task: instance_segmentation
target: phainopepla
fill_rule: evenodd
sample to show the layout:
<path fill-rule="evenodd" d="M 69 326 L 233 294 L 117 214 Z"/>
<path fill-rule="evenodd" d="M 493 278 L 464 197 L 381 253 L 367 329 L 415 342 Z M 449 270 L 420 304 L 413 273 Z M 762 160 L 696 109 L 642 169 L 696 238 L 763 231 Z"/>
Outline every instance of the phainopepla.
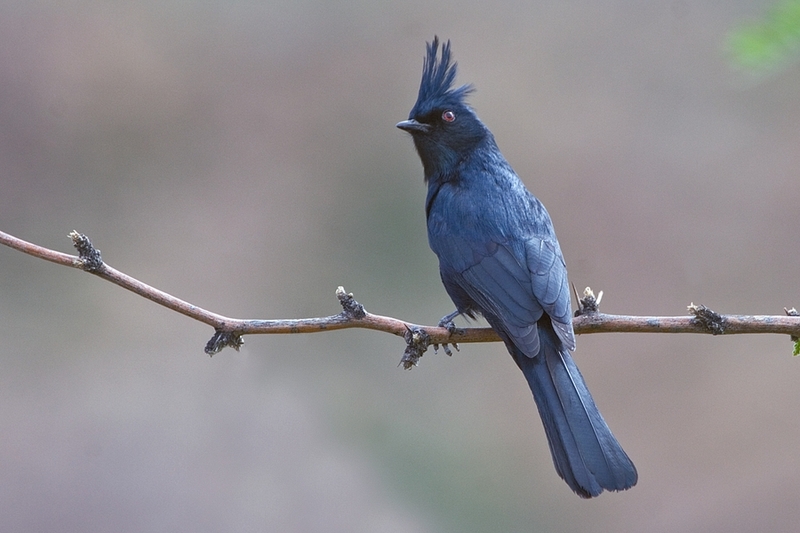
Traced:
<path fill-rule="evenodd" d="M 566 266 L 548 213 L 540 201 L 529 192 L 499 151 L 493 136 L 464 100 L 473 89 L 469 85 L 453 88 L 457 64 L 451 61 L 450 42 L 443 44 L 439 60 L 437 37 L 428 46 L 417 100 L 407 119 L 396 125 L 411 134 L 424 168 L 424 177 L 428 187 L 425 207 L 430 248 L 438 255 L 443 285 L 456 306 L 456 312 L 443 318 L 441 324 L 453 328 L 452 319 L 461 314 L 473 318 L 481 314 L 501 338 L 528 381 L 544 425 L 556 471 L 579 496 L 590 499 L 605 490 L 620 491 L 637 484 L 637 470 L 612 433 L 597 408 L 569 352 L 575 348 Z"/>

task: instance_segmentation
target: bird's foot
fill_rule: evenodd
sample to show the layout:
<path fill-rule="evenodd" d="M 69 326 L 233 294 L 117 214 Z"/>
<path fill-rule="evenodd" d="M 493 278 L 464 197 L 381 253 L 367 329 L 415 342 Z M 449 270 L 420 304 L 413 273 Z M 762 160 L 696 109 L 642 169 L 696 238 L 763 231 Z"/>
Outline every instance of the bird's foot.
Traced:
<path fill-rule="evenodd" d="M 451 336 L 460 332 L 460 331 L 452 320 L 460 314 L 456 309 L 456 311 L 443 317 L 439 322 L 437 326 L 447 329 Z M 443 343 L 441 346 L 446 355 L 452 356 L 452 352 L 449 345 L 451 344 L 456 351 L 459 351 L 458 343 Z M 439 345 L 435 343 L 433 345 L 435 353 L 438 353 Z"/>

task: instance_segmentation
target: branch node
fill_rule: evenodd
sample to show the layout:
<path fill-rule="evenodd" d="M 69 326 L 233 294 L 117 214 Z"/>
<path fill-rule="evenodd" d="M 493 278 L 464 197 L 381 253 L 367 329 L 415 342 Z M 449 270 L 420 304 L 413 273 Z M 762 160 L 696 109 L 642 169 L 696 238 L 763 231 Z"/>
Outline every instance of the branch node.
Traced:
<path fill-rule="evenodd" d="M 797 309 L 793 307 L 792 309 L 783 308 L 787 316 L 791 316 L 795 317 L 800 316 L 800 313 L 798 313 Z M 800 353 L 800 337 L 795 335 L 791 335 L 791 340 L 796 343 L 795 351 L 799 352 L 794 354 L 797 355 Z"/>
<path fill-rule="evenodd" d="M 721 315 L 703 305 L 694 305 L 692 302 L 688 307 L 689 313 L 694 316 L 694 322 L 705 330 L 713 335 L 719 335 L 725 333 L 724 319 Z"/>
<path fill-rule="evenodd" d="M 341 286 L 339 286 L 336 291 L 337 298 L 342 306 L 344 315 L 352 319 L 363 319 L 366 315 L 366 311 L 363 305 L 356 301 L 352 293 L 346 293 L 345 289 Z"/>
<path fill-rule="evenodd" d="M 430 336 L 424 329 L 419 327 L 406 325 L 406 330 L 404 337 L 407 344 L 405 351 L 400 363 L 407 371 L 417 365 L 419 360 L 423 355 L 430 343 Z"/>
<path fill-rule="evenodd" d="M 244 341 L 241 335 L 234 332 L 217 329 L 212 337 L 208 342 L 204 350 L 207 355 L 212 356 L 220 352 L 226 347 L 233 347 L 237 352 L 244 343 Z"/>
<path fill-rule="evenodd" d="M 88 237 L 85 235 L 73 230 L 69 235 L 73 242 L 74 246 L 78 252 L 80 263 L 80 267 L 85 271 L 95 273 L 102 269 L 104 265 L 101 255 L 100 250 L 94 247 Z"/>
<path fill-rule="evenodd" d="M 574 313 L 574 317 L 599 313 L 599 305 L 603 296 L 603 291 L 600 291 L 596 297 L 594 293 L 590 287 L 586 287 L 583 293 L 583 297 L 580 297 L 574 284 L 572 286 L 579 308 Z"/>

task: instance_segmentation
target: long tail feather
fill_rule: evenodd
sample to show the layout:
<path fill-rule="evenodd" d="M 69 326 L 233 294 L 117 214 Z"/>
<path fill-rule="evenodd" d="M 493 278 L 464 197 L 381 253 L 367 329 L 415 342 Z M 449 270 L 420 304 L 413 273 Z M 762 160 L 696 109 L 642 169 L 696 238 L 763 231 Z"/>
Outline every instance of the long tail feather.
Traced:
<path fill-rule="evenodd" d="M 549 321 L 546 317 L 538 323 L 540 350 L 536 357 L 528 357 L 511 344 L 508 348 L 528 380 L 543 423 L 557 472 L 578 495 L 587 498 L 599 495 L 604 489 L 614 491 L 624 490 L 636 485 L 638 475 L 635 467 L 614 436 L 598 410 L 577 367 L 574 363 L 568 350 L 563 348 Z"/>

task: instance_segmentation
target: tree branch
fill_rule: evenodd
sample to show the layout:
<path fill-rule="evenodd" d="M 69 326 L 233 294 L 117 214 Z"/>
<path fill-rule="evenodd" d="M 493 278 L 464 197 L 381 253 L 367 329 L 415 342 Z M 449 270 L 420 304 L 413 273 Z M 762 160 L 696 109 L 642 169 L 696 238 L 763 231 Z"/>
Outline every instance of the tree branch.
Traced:
<path fill-rule="evenodd" d="M 172 310 L 215 328 L 215 333 L 204 349 L 211 356 L 226 347 L 240 348 L 243 334 L 272 334 L 309 333 L 352 328 L 362 328 L 391 333 L 404 338 L 407 345 L 401 364 L 408 368 L 415 365 L 430 344 L 436 349 L 442 345 L 446 353 L 450 354 L 448 343 L 457 348 L 457 343 L 493 342 L 501 340 L 491 328 L 457 328 L 452 332 L 444 327 L 419 325 L 394 318 L 370 313 L 340 286 L 336 292 L 343 312 L 326 317 L 263 320 L 259 319 L 236 319 L 217 314 L 194 305 L 148 285 L 104 263 L 99 250 L 94 247 L 86 236 L 74 231 L 70 234 L 79 256 L 69 255 L 33 244 L 0 231 L 0 243 L 30 255 L 52 262 L 86 271 Z M 787 316 L 764 316 L 720 315 L 702 305 L 689 305 L 690 316 L 625 316 L 600 313 L 598 307 L 602 292 L 596 297 L 588 287 L 582 297 L 576 296 L 580 306 L 573 321 L 574 330 L 578 334 L 609 332 L 736 334 L 755 333 L 789 334 L 795 343 L 795 352 L 800 348 L 800 317 L 795 309 L 784 309 Z"/>

